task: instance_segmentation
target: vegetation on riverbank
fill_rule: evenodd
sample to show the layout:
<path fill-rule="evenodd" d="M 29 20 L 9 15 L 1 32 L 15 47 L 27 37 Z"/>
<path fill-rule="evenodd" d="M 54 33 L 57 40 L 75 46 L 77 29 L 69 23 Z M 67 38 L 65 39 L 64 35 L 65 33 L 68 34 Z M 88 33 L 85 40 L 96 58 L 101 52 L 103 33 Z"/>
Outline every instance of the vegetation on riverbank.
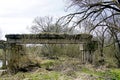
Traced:
<path fill-rule="evenodd" d="M 8 73 L 4 75 L 3 74 L 0 78 L 0 80 L 89 80 L 87 79 L 92 80 L 119 80 L 120 78 L 120 69 L 111 68 L 107 68 L 104 66 L 95 67 L 95 66 L 88 64 L 81 65 L 79 62 L 79 59 L 67 57 L 62 57 L 60 58 L 55 60 L 51 59 L 44 58 L 42 59 L 40 58 L 39 60 L 37 59 L 39 63 L 38 63 L 40 67 L 36 66 L 36 67 L 29 68 L 32 69 L 26 72 L 21 71 L 16 74 L 12 75 Z"/>

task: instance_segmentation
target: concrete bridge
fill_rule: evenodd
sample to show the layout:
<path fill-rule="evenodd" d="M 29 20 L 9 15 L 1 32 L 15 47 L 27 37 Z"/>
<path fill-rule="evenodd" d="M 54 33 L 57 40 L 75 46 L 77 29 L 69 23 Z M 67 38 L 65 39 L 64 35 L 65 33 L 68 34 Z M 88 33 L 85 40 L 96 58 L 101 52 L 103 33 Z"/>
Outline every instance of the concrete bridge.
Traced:
<path fill-rule="evenodd" d="M 46 33 L 42 34 L 12 34 L 6 35 L 7 41 L 8 43 L 12 43 L 25 44 L 79 44 L 87 42 L 90 42 L 92 39 L 92 35 L 86 34 L 76 34 L 72 35 L 66 34 L 55 34 L 49 33 Z"/>
<path fill-rule="evenodd" d="M 86 62 L 87 58 L 86 60 L 86 54 L 88 57 L 88 53 L 92 62 L 92 57 L 93 53 L 92 55 L 91 52 L 96 50 L 96 48 L 92 46 L 91 48 L 91 45 L 96 45 L 97 43 L 97 42 L 92 40 L 92 35 L 88 34 L 71 34 L 73 35 L 68 34 L 64 34 L 50 33 L 42 33 L 40 34 L 9 34 L 5 36 L 7 39 L 7 41 L 2 41 L 1 39 L 0 44 L 0 48 L 3 49 L 4 49 L 5 57 L 7 53 L 8 54 L 9 54 L 8 64 L 9 69 L 13 70 L 13 67 L 15 70 L 18 66 L 16 68 L 16 64 L 17 66 L 18 64 L 15 58 L 18 56 L 19 56 L 18 59 L 21 56 L 19 55 L 22 48 L 22 44 L 80 44 L 80 50 L 82 51 L 81 55 L 82 53 L 82 61 L 85 62 Z M 6 61 L 5 62 L 4 60 L 4 64 L 7 64 L 5 63 Z M 6 60 L 6 56 L 5 59 Z"/>

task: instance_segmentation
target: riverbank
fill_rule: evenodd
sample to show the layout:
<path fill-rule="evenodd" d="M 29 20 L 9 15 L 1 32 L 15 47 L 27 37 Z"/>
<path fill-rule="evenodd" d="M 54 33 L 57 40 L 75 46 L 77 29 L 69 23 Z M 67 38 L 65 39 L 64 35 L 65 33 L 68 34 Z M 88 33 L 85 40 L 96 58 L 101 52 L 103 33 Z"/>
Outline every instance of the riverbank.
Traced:
<path fill-rule="evenodd" d="M 107 71 L 90 71 L 92 70 L 85 68 L 87 69 L 82 69 L 82 71 L 75 71 L 77 72 L 69 70 L 65 70 L 64 72 L 56 71 L 49 71 L 45 69 L 41 68 L 39 68 L 36 70 L 31 72 L 27 72 L 23 73 L 25 72 L 20 72 L 14 75 L 11 75 L 7 74 L 0 77 L 0 80 L 120 80 L 120 69 L 111 69 L 110 71 L 110 69 Z"/>
<path fill-rule="evenodd" d="M 16 74 L 13 75 L 9 74 L 2 75 L 0 78 L 0 80 L 89 80 L 87 79 L 92 80 L 120 80 L 120 69 L 117 69 L 107 68 L 104 66 L 95 67 L 95 66 L 88 64 L 81 65 L 79 62 L 79 59 L 70 58 L 66 57 L 68 58 L 61 58 L 56 60 L 52 59 L 45 59 L 38 61 L 40 62 L 39 65 L 41 67 L 35 66 L 37 67 L 33 66 L 35 67 L 25 68 L 30 71 L 25 72 L 21 71 L 20 71 Z"/>

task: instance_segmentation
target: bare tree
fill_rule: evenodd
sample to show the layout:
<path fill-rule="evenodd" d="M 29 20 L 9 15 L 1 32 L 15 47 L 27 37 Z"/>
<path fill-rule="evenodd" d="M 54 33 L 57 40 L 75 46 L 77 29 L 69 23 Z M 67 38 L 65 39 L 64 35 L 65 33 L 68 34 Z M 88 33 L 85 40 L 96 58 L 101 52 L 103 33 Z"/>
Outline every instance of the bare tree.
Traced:
<path fill-rule="evenodd" d="M 104 23 L 104 21 L 109 19 L 114 16 L 120 16 L 120 10 L 119 3 L 117 1 L 107 0 L 70 0 L 71 2 L 70 9 L 72 5 L 73 6 L 78 6 L 74 8 L 76 8 L 76 12 L 74 12 L 62 17 L 61 19 L 63 19 L 67 22 L 65 24 L 71 23 L 72 22 L 74 27 L 80 24 L 85 20 L 87 20 L 93 22 L 95 26 L 94 26 L 92 30 L 96 28 L 97 26 L 105 24 Z M 115 28 L 116 29 L 120 31 L 120 30 L 119 28 Z M 111 10 L 115 12 L 113 12 L 111 14 Z M 113 28 L 115 27 L 111 27 Z"/>
<path fill-rule="evenodd" d="M 73 33 L 73 30 L 70 30 L 70 28 L 66 26 L 62 26 L 60 25 L 64 22 L 62 21 L 58 23 L 57 24 L 57 20 L 56 20 L 52 17 L 37 17 L 36 19 L 35 17 L 33 24 L 31 28 L 31 32 L 34 33 Z M 56 56 L 56 52 L 58 55 L 58 52 L 63 52 L 59 50 L 61 49 L 59 48 L 63 48 L 60 46 L 63 46 L 63 44 L 58 45 L 54 44 L 45 44 L 42 46 L 43 50 L 42 48 L 42 53 L 46 56 L 47 54 L 47 57 L 51 58 L 51 55 L 52 55 L 52 57 L 57 57 Z M 55 54 L 55 56 L 53 56 L 54 54 Z"/>
<path fill-rule="evenodd" d="M 55 22 L 58 21 L 52 18 L 54 17 L 50 17 L 46 16 L 47 17 L 36 17 L 33 22 L 33 24 L 31 28 L 31 32 L 34 33 L 39 33 L 46 32 L 59 33 L 65 33 L 69 31 L 70 31 L 68 27 L 66 25 L 65 27 L 61 26 L 62 23 L 61 22 L 57 23 Z"/>
<path fill-rule="evenodd" d="M 91 32 L 95 33 L 97 30 L 97 34 L 98 36 L 98 32 L 101 37 L 99 37 L 100 42 L 101 46 L 101 55 L 103 55 L 103 50 L 102 48 L 107 45 L 103 44 L 105 43 L 105 39 L 104 39 L 106 34 L 108 34 L 110 37 L 110 39 L 115 39 L 113 40 L 112 40 L 114 45 L 117 41 L 117 47 L 119 52 L 117 54 L 116 57 L 118 61 L 119 64 L 120 62 L 120 60 L 118 58 L 120 55 L 119 53 L 120 53 L 120 45 L 119 40 L 120 24 L 120 5 L 119 0 L 67 0 L 70 1 L 70 5 L 69 5 L 68 9 L 70 8 L 74 10 L 75 7 L 76 10 L 75 11 L 71 13 L 60 18 L 59 21 L 62 20 L 66 21 L 65 22 L 64 25 L 68 25 L 68 24 L 72 25 L 72 28 L 79 27 L 77 26 L 82 27 L 86 27 L 83 29 L 87 29 L 89 25 L 83 25 L 86 24 L 86 21 L 91 22 L 89 23 L 93 25 L 90 27 L 89 28 L 89 32 Z M 81 25 L 83 26 L 78 26 Z M 110 43 L 109 46 L 111 43 L 110 41 Z"/>

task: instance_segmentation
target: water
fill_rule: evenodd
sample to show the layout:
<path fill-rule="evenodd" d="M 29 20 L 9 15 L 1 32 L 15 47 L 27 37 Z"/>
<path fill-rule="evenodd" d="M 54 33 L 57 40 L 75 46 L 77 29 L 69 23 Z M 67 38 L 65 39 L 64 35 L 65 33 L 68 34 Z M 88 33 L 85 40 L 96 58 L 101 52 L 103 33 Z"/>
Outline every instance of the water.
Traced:
<path fill-rule="evenodd" d="M 2 67 L 2 61 L 0 59 L 0 67 Z"/>

